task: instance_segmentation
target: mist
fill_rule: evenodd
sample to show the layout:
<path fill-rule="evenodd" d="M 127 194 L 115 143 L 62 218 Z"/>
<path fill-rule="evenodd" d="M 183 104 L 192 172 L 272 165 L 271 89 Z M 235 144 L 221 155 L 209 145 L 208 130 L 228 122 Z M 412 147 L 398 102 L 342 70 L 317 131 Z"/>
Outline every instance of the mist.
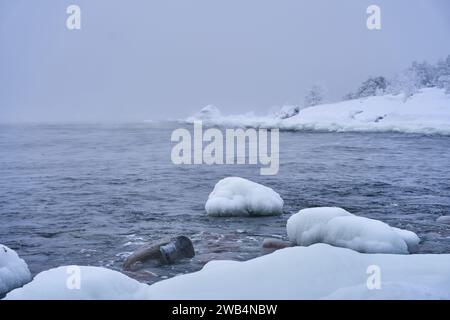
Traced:
<path fill-rule="evenodd" d="M 106 1 L 50 1 L 0 0 L 0 122 L 95 121 L 140 121 L 184 118 L 208 104 L 217 105 L 225 113 L 252 111 L 262 114 L 274 106 L 301 103 L 306 90 L 313 84 L 319 83 L 326 87 L 328 101 L 338 100 L 369 76 L 391 76 L 416 60 L 433 62 L 450 54 L 450 3 L 446 0 L 410 1 L 404 0 L 390 1 L 386 0 L 308 1 L 289 0 L 275 1 L 262 0 L 192 1 Z M 366 7 L 374 3 L 381 7 L 382 29 L 369 31 L 366 26 Z M 81 7 L 81 30 L 66 29 L 67 8 L 71 3 Z"/>

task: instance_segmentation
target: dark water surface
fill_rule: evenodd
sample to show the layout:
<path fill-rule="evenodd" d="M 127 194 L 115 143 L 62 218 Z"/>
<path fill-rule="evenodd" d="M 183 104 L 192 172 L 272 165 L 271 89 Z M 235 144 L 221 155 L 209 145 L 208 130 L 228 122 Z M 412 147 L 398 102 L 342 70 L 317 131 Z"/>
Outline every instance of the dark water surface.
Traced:
<path fill-rule="evenodd" d="M 261 243 L 264 237 L 285 237 L 285 223 L 289 215 L 305 207 L 322 206 L 340 206 L 356 214 L 381 220 L 395 226 L 415 231 L 422 239 L 420 253 L 450 253 L 450 227 L 434 222 L 439 215 L 450 214 L 450 137 L 381 133 L 341 133 L 281 132 L 280 170 L 277 176 L 259 176 L 259 166 L 249 165 L 207 166 L 175 166 L 170 159 L 171 144 L 170 136 L 177 123 L 153 124 L 90 125 L 86 124 L 20 125 L 0 125 L 0 242 L 16 250 L 27 262 L 33 274 L 56 266 L 72 264 L 102 266 L 120 270 L 125 257 L 142 244 L 170 236 L 182 234 L 192 237 L 197 253 L 194 259 L 170 266 L 146 268 L 130 275 L 140 280 L 149 282 L 200 269 L 203 264 L 212 259 L 226 259 L 245 260 L 262 254 Z M 281 194 L 285 202 L 285 214 L 279 217 L 249 218 L 214 218 L 206 216 L 203 205 L 216 182 L 227 176 L 241 176 L 271 187 Z"/>

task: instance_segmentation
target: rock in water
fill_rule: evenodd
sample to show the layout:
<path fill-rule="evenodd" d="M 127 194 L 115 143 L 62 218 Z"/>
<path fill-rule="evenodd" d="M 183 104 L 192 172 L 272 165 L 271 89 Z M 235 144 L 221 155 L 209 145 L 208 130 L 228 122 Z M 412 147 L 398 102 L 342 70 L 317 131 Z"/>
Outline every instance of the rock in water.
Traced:
<path fill-rule="evenodd" d="M 436 221 L 439 223 L 448 224 L 450 224 L 450 216 L 443 216 L 439 217 Z"/>
<path fill-rule="evenodd" d="M 183 258 L 191 258 L 195 256 L 195 251 L 191 240 L 185 236 L 178 236 L 171 239 L 161 240 L 160 242 L 146 245 L 137 250 L 127 258 L 123 265 L 123 270 L 131 270 L 136 263 L 140 262 L 142 263 L 148 260 L 154 260 L 161 264 L 171 264 Z"/>
<path fill-rule="evenodd" d="M 265 249 L 271 250 L 273 251 L 285 248 L 294 246 L 294 243 L 280 240 L 280 239 L 269 238 L 265 238 L 263 241 L 262 247 Z"/>

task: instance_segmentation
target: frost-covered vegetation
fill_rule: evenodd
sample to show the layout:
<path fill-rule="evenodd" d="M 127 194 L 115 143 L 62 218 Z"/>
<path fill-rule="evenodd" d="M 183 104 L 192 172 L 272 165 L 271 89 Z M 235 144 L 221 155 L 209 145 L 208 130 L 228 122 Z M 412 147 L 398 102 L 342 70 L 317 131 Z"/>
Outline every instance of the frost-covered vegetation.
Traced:
<path fill-rule="evenodd" d="M 382 76 L 374 77 L 370 77 L 359 86 L 355 92 L 347 94 L 344 98 L 345 100 L 356 99 L 372 96 L 390 94 L 404 94 L 405 100 L 415 94 L 421 89 L 434 87 L 446 90 L 446 94 L 450 94 L 450 54 L 446 59 L 442 59 L 433 65 L 427 62 L 414 62 L 405 70 L 395 76 L 391 79 L 387 79 Z"/>

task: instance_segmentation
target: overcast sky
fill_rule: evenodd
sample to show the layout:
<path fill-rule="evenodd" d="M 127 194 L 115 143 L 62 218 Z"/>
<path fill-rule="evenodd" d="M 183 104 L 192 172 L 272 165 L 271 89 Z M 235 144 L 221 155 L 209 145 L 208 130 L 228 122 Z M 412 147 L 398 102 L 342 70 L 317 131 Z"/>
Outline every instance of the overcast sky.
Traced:
<path fill-rule="evenodd" d="M 318 82 L 327 87 L 329 100 L 338 99 L 370 75 L 391 75 L 403 69 L 413 60 L 427 60 L 433 62 L 450 54 L 450 1 L 446 0 L 278 0 L 119 0 L 70 0 L 0 0 L 0 122 L 15 121 L 138 121 L 149 119 L 181 118 L 191 114 L 208 104 L 215 104 L 226 114 L 253 110 L 261 114 L 276 105 L 301 103 L 307 87 Z M 378 4 L 382 11 L 382 31 L 369 31 L 366 26 L 366 8 L 371 4 Z M 81 30 L 67 30 L 66 25 L 66 7 L 74 3 L 81 7 Z"/>

